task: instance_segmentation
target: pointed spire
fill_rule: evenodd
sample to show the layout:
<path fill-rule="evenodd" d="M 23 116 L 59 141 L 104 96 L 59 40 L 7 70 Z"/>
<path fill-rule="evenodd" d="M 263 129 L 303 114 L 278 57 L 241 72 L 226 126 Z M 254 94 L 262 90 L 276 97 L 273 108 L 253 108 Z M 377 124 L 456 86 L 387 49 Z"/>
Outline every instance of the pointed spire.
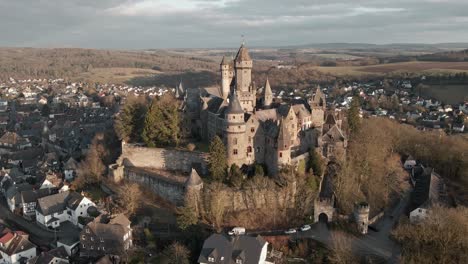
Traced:
<path fill-rule="evenodd" d="M 246 47 L 242 44 L 236 56 L 235 61 L 239 62 L 244 61 L 250 61 L 252 60 L 250 56 Z"/>
<path fill-rule="evenodd" d="M 237 96 L 237 95 L 235 88 L 229 100 L 229 104 L 227 108 L 226 114 L 240 114 L 244 113 L 244 112 L 240 103 Z"/>
<path fill-rule="evenodd" d="M 180 94 L 181 92 L 183 95 L 184 91 L 182 80 L 181 79 L 178 87 L 178 89 L 180 90 Z"/>
<path fill-rule="evenodd" d="M 273 94 L 271 88 L 268 77 L 267 77 L 264 90 L 264 94 L 267 95 L 271 95 Z"/>
<path fill-rule="evenodd" d="M 179 88 L 177 85 L 175 88 L 175 96 L 176 98 L 180 98 L 180 95 Z"/>
<path fill-rule="evenodd" d="M 187 187 L 192 186 L 196 186 L 202 184 L 203 182 L 201 178 L 197 172 L 194 168 L 192 168 L 191 173 L 188 179 L 186 180 L 185 185 Z"/>
<path fill-rule="evenodd" d="M 220 65 L 229 65 L 228 58 L 227 60 L 226 56 L 223 56 L 222 60 Z"/>

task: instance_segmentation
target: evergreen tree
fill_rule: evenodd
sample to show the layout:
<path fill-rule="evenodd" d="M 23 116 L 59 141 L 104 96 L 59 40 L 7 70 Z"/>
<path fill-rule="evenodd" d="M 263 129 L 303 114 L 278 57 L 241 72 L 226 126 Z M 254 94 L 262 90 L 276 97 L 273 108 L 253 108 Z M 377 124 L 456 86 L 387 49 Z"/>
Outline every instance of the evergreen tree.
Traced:
<path fill-rule="evenodd" d="M 177 217 L 177 224 L 180 229 L 185 230 L 191 226 L 196 225 L 198 221 L 198 218 L 193 208 L 189 206 L 185 206 L 180 208 L 179 209 L 179 213 Z"/>
<path fill-rule="evenodd" d="M 311 168 L 314 175 L 320 176 L 323 174 L 324 170 L 324 162 L 321 156 L 314 150 L 316 149 L 311 149 L 309 153 L 309 167 Z"/>
<path fill-rule="evenodd" d="M 209 148 L 209 159 L 208 159 L 210 175 L 213 180 L 221 182 L 225 180 L 227 164 L 226 155 L 226 150 L 224 145 L 221 139 L 216 135 L 211 142 Z"/>
<path fill-rule="evenodd" d="M 163 118 L 162 112 L 156 98 L 154 99 L 151 104 L 146 114 L 144 123 L 144 127 L 142 133 L 142 139 L 148 147 L 156 147 L 157 142 L 165 141 L 168 139 L 164 137 L 164 133 L 167 128 L 163 126 L 162 122 Z"/>
<path fill-rule="evenodd" d="M 233 187 L 237 187 L 237 188 L 241 187 L 243 180 L 243 175 L 240 169 L 236 164 L 232 164 L 230 168 L 229 175 L 229 182 Z"/>
<path fill-rule="evenodd" d="M 116 121 L 115 128 L 116 132 L 120 139 L 128 141 L 138 142 L 140 141 L 147 109 L 145 101 L 134 101 L 137 99 L 129 99 L 121 111 Z"/>
<path fill-rule="evenodd" d="M 354 96 L 352 100 L 350 108 L 348 111 L 347 120 L 348 118 L 348 126 L 351 134 L 355 134 L 359 129 L 360 125 L 360 101 L 359 97 L 355 96 Z"/>
<path fill-rule="evenodd" d="M 165 146 L 178 145 L 180 136 L 180 119 L 177 104 L 168 94 L 158 99 L 154 99 L 151 104 L 146 114 L 142 136 L 143 141 L 150 147 L 160 147 Z"/>
<path fill-rule="evenodd" d="M 261 177 L 265 176 L 265 171 L 262 165 L 260 164 L 256 164 L 255 167 L 255 176 L 263 176 Z"/>

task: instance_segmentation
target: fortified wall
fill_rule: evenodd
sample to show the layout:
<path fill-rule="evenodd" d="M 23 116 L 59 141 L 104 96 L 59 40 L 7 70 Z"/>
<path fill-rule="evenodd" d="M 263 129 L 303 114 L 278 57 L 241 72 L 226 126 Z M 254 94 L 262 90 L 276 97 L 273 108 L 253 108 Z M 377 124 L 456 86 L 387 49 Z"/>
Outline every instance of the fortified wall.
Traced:
<path fill-rule="evenodd" d="M 194 175 L 199 179 L 198 173 L 191 170 L 194 168 L 203 175 L 207 172 L 206 153 L 173 149 L 153 148 L 149 148 L 122 142 L 122 153 L 116 163 L 109 166 L 109 177 L 118 182 L 125 180 L 138 183 L 151 189 L 154 193 L 171 202 L 178 205 L 183 203 L 190 177 Z M 200 185 L 202 183 L 200 178 Z"/>
<path fill-rule="evenodd" d="M 209 189 L 209 187 L 204 190 L 204 194 L 205 204 L 210 204 L 210 201 L 216 200 L 218 202 L 224 205 L 226 212 L 233 212 L 256 209 L 275 208 L 291 208 L 295 207 L 296 203 L 297 186 L 296 182 L 289 182 L 286 186 L 280 187 L 277 186 L 273 188 L 265 187 L 252 188 L 239 190 L 234 188 L 224 188 L 213 193 L 213 191 Z"/>

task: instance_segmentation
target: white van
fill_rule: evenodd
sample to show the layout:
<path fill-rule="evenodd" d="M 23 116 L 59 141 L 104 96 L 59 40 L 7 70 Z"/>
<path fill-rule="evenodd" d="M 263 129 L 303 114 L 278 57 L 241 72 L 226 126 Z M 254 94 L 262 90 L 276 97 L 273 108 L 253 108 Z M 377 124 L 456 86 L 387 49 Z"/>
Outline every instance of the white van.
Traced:
<path fill-rule="evenodd" d="M 244 227 L 235 227 L 230 231 L 227 233 L 232 236 L 233 235 L 244 235 L 246 230 L 245 229 Z"/>

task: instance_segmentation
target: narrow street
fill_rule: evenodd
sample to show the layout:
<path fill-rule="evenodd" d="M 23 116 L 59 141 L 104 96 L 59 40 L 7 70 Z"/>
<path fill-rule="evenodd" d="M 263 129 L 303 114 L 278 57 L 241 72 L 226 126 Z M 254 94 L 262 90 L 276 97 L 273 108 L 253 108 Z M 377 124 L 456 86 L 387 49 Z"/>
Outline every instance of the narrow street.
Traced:
<path fill-rule="evenodd" d="M 45 227 L 41 227 L 34 223 L 28 221 L 21 216 L 13 214 L 7 207 L 5 199 L 2 196 L 0 203 L 0 222 L 14 229 L 17 229 L 25 232 L 29 234 L 32 242 L 38 245 L 43 246 L 48 246 L 55 241 L 56 238 L 59 239 L 62 237 L 68 236 L 69 238 L 71 230 L 64 231 L 62 230 L 57 230 L 57 231 L 46 229 Z"/>

